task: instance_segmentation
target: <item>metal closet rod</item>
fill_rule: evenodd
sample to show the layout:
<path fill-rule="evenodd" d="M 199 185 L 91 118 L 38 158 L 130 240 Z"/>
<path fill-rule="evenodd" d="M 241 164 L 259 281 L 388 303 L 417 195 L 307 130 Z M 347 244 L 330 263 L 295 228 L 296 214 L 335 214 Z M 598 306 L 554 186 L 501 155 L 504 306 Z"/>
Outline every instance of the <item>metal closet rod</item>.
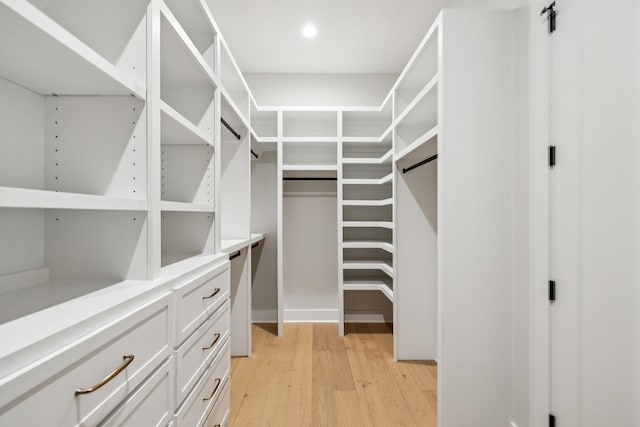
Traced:
<path fill-rule="evenodd" d="M 229 260 L 232 260 L 240 256 L 241 252 L 239 251 L 238 251 L 234 253 L 229 256 Z"/>
<path fill-rule="evenodd" d="M 435 160 L 438 158 L 438 155 L 436 154 L 407 168 L 403 168 L 402 170 L 403 174 L 408 172 L 423 165 Z"/>
<path fill-rule="evenodd" d="M 235 137 L 239 140 L 241 139 L 241 135 L 233 129 L 229 123 L 223 118 L 221 116 L 221 122 Z"/>
<path fill-rule="evenodd" d="M 259 242 L 256 242 L 251 245 L 251 249 L 252 249 L 258 246 L 259 244 Z"/>
<path fill-rule="evenodd" d="M 251 149 L 251 151 L 250 149 L 252 155 L 257 159 L 260 157 Z"/>
<path fill-rule="evenodd" d="M 338 179 L 334 177 L 283 177 L 283 180 L 302 181 L 308 180 L 311 181 L 335 181 Z"/>

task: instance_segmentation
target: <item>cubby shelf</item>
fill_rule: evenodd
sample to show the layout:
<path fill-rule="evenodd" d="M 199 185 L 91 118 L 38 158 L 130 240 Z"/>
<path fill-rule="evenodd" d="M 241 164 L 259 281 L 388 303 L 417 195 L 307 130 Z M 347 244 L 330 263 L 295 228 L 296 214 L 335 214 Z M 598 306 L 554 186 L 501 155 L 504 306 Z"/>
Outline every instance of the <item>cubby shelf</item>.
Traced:
<path fill-rule="evenodd" d="M 70 33 L 26 0 L 2 1 L 0 7 L 0 76 L 42 95 L 134 95 L 141 99 L 145 99 L 145 89 L 133 77 L 122 71 Z"/>
<path fill-rule="evenodd" d="M 302 164 L 292 165 L 294 164 L 286 165 L 283 164 L 282 169 L 284 171 L 337 171 L 338 168 L 337 165 L 313 164 L 306 165 Z"/>
<path fill-rule="evenodd" d="M 393 223 L 386 221 L 343 221 L 341 225 L 345 228 L 349 227 L 356 228 L 382 228 L 393 229 Z"/>
<path fill-rule="evenodd" d="M 398 116 L 394 123 L 394 127 L 398 127 L 398 126 L 427 95 L 431 93 L 432 90 L 436 90 L 439 82 L 439 76 L 436 74 L 413 99 L 409 104 Z"/>
<path fill-rule="evenodd" d="M 358 158 L 354 157 L 348 158 L 343 158 L 342 163 L 345 164 L 352 164 L 375 165 L 380 165 L 390 163 L 393 156 L 393 150 L 391 149 L 385 153 L 382 157 L 376 158 L 370 158 L 364 157 Z"/>
<path fill-rule="evenodd" d="M 230 107 L 233 114 L 238 117 L 235 117 L 243 124 L 241 125 L 247 129 L 250 129 L 250 125 L 247 119 L 229 93 L 222 85 L 219 89 L 223 99 L 223 103 L 227 103 L 226 107 Z M 229 116 L 223 117 L 229 122 Z"/>
<path fill-rule="evenodd" d="M 343 179 L 342 183 L 346 185 L 380 185 L 387 184 L 391 182 L 393 178 L 393 173 L 392 173 L 378 179 Z"/>
<path fill-rule="evenodd" d="M 343 206 L 388 206 L 393 204 L 393 198 L 387 198 L 389 199 L 377 200 L 343 200 L 342 203 Z"/>
<path fill-rule="evenodd" d="M 393 291 L 388 285 L 387 283 L 382 280 L 375 278 L 370 279 L 366 279 L 356 280 L 345 279 L 343 287 L 343 290 L 348 291 L 379 291 L 383 293 L 391 302 L 394 302 Z"/>
<path fill-rule="evenodd" d="M 399 152 L 394 158 L 395 162 L 401 160 L 411 155 L 416 154 L 421 151 L 429 142 L 437 138 L 439 134 L 439 126 L 437 125 L 419 137 L 413 142 L 408 146 Z M 437 147 L 434 147 L 434 153 L 437 149 Z"/>
<path fill-rule="evenodd" d="M 147 211 L 147 200 L 137 199 L 116 198 L 104 196 L 30 189 L 7 187 L 0 187 L 0 207 L 5 208 L 31 208 L 54 209 L 102 210 Z"/>
<path fill-rule="evenodd" d="M 161 34 L 162 47 L 161 51 L 163 68 L 162 73 L 162 77 L 163 83 L 170 85 L 183 85 L 187 83 L 194 86 L 201 86 L 212 85 L 218 88 L 219 84 L 218 78 L 215 75 L 185 31 L 172 13 L 164 3 L 161 8 L 163 18 L 168 25 L 162 25 Z"/>
<path fill-rule="evenodd" d="M 204 204 L 188 203 L 168 201 L 160 201 L 160 211 L 187 212 L 196 212 L 213 213 L 214 209 L 213 205 Z"/>
<path fill-rule="evenodd" d="M 388 263 L 384 261 L 378 260 L 352 260 L 348 261 L 343 261 L 343 270 L 379 270 L 391 277 L 393 277 L 393 267 Z"/>
<path fill-rule="evenodd" d="M 160 108 L 162 115 L 162 134 L 161 141 L 162 145 L 208 145 L 213 146 L 213 141 L 199 128 L 177 111 L 163 101 L 160 101 Z"/>
<path fill-rule="evenodd" d="M 393 245 L 390 243 L 382 241 L 344 241 L 343 244 L 343 248 L 348 249 L 380 249 L 388 252 L 393 254 Z"/>

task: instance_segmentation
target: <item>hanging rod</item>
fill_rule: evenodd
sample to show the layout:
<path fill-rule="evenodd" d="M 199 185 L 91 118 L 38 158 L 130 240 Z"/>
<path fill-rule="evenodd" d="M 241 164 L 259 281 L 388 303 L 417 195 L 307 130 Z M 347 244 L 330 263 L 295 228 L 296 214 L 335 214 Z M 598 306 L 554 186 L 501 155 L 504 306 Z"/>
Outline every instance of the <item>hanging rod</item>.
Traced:
<path fill-rule="evenodd" d="M 241 139 L 241 135 L 233 129 L 229 123 L 223 118 L 221 116 L 221 122 L 235 137 L 239 140 Z"/>
<path fill-rule="evenodd" d="M 257 159 L 260 157 L 251 149 L 251 151 L 250 149 L 252 155 Z"/>
<path fill-rule="evenodd" d="M 421 166 L 437 159 L 438 155 L 436 154 L 407 168 L 403 168 L 401 172 L 406 173 L 412 170 Z"/>
<path fill-rule="evenodd" d="M 334 177 L 284 177 L 283 180 L 304 181 L 304 180 L 317 181 L 335 181 L 338 179 Z"/>
<path fill-rule="evenodd" d="M 238 251 L 234 253 L 229 256 L 229 260 L 232 260 L 240 256 L 241 252 L 239 251 Z"/>
<path fill-rule="evenodd" d="M 251 245 L 251 249 L 252 249 L 258 246 L 259 244 L 259 242 L 255 242 L 255 243 Z"/>

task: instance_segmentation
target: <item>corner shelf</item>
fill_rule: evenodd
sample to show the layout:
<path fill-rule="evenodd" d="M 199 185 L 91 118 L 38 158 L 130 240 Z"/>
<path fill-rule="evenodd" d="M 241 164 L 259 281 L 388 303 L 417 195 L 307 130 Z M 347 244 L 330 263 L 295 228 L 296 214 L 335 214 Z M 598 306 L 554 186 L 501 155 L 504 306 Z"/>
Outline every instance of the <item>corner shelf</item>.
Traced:
<path fill-rule="evenodd" d="M 357 261 L 354 260 L 350 261 L 343 261 L 343 270 L 379 270 L 383 272 L 389 276 L 389 277 L 393 277 L 393 267 L 389 264 L 387 262 L 375 260 L 367 260 Z"/>
<path fill-rule="evenodd" d="M 358 279 L 360 280 L 345 279 L 343 287 L 343 290 L 348 291 L 379 291 L 393 303 L 394 299 L 393 290 L 389 287 L 387 283 L 382 280 L 378 278 L 372 278 L 370 279 Z"/>
<path fill-rule="evenodd" d="M 360 241 L 343 241 L 343 249 L 380 249 L 393 254 L 393 245 L 390 243 L 382 241 L 373 241 L 364 240 Z"/>
<path fill-rule="evenodd" d="M 393 173 L 392 173 L 378 179 L 342 179 L 342 183 L 346 185 L 381 185 L 391 183 L 393 179 Z"/>
<path fill-rule="evenodd" d="M 393 150 L 391 149 L 385 153 L 382 157 L 377 158 L 357 157 L 343 158 L 342 163 L 345 164 L 350 164 L 373 165 L 381 165 L 385 164 L 390 163 L 393 157 Z"/>
<path fill-rule="evenodd" d="M 356 228 L 380 228 L 393 229 L 393 222 L 385 221 L 342 221 L 342 227 L 345 228 L 351 227 Z"/>
<path fill-rule="evenodd" d="M 343 206 L 370 206 L 374 207 L 383 206 L 388 206 L 393 205 L 393 201 L 392 197 L 387 199 L 379 200 L 343 200 L 342 203 Z"/>

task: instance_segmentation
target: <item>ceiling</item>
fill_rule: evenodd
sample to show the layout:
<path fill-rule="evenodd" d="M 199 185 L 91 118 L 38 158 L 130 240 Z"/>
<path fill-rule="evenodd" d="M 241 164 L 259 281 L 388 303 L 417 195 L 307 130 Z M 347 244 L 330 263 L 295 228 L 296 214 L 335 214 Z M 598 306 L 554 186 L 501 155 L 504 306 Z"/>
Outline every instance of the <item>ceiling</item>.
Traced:
<path fill-rule="evenodd" d="M 486 7 L 508 9 L 527 4 L 529 0 L 206 0 L 239 66 L 244 73 L 296 73 L 367 74 L 399 74 L 442 7 Z M 306 23 L 313 23 L 318 29 L 317 38 L 309 40 L 302 37 L 301 30 Z"/>

